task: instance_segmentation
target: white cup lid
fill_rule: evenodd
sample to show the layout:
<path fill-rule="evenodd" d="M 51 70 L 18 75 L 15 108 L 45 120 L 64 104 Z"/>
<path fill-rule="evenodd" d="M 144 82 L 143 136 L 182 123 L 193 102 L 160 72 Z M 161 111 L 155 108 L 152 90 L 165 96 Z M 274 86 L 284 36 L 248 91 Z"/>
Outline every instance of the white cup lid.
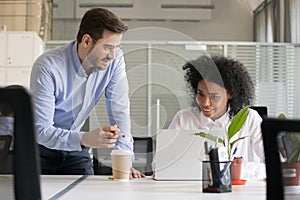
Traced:
<path fill-rule="evenodd" d="M 110 154 L 111 155 L 132 155 L 132 152 L 127 150 L 112 150 Z"/>

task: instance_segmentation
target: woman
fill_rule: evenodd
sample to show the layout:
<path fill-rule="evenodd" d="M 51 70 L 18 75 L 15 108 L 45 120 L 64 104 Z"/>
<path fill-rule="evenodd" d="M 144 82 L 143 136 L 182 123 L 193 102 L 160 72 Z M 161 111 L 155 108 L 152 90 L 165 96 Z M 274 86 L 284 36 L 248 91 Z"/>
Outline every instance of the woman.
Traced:
<path fill-rule="evenodd" d="M 220 56 L 215 56 L 211 58 L 206 56 L 202 56 L 197 59 L 186 63 L 183 67 L 185 71 L 185 77 L 191 98 L 193 107 L 181 110 L 175 115 L 168 129 L 181 129 L 200 130 L 204 132 L 208 132 L 216 136 L 223 138 L 227 137 L 226 131 L 234 115 L 245 106 L 249 105 L 254 93 L 254 89 L 253 84 L 249 75 L 243 64 L 235 60 Z M 234 156 L 242 156 L 245 161 L 263 162 L 264 158 L 263 143 L 261 133 L 261 125 L 262 119 L 258 113 L 254 110 L 249 108 L 247 120 L 241 129 L 234 137 L 238 138 L 246 136 L 246 138 L 236 143 L 236 150 Z"/>

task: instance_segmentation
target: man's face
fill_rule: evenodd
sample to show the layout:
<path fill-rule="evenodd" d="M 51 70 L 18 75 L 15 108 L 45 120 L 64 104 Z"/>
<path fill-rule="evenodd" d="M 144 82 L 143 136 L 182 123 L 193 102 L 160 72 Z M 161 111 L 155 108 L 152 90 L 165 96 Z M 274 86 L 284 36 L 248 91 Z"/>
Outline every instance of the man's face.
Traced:
<path fill-rule="evenodd" d="M 100 70 L 102 70 L 106 69 L 110 62 L 115 59 L 116 52 L 120 49 L 120 45 L 122 37 L 122 34 L 110 32 L 110 31 L 105 30 L 101 39 L 97 40 L 97 41 L 93 39 L 91 37 L 91 40 L 93 40 L 93 46 L 88 53 L 86 58 L 86 61 L 95 67 Z"/>
<path fill-rule="evenodd" d="M 214 120 L 218 119 L 220 117 L 226 112 L 228 100 L 232 98 L 231 97 L 225 88 L 213 82 L 208 81 L 204 80 L 202 80 L 198 82 L 198 84 L 196 98 L 197 103 L 205 116 Z"/>

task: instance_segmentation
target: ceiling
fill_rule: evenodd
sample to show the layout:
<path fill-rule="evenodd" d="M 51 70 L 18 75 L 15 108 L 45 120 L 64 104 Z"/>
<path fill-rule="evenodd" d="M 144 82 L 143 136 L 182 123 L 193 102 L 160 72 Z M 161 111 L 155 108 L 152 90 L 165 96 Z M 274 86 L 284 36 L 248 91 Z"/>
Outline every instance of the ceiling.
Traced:
<path fill-rule="evenodd" d="M 265 0 L 234 0 L 239 3 L 244 7 L 247 8 L 251 13 Z"/>

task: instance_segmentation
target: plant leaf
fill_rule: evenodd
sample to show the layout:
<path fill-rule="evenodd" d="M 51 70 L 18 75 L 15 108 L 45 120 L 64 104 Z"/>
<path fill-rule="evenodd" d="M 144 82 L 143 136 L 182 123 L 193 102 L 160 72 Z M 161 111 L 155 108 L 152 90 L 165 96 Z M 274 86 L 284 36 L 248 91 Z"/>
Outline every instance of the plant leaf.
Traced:
<path fill-rule="evenodd" d="M 284 113 L 280 113 L 278 116 L 279 119 L 286 119 L 286 117 Z"/>
<path fill-rule="evenodd" d="M 247 137 L 249 136 L 243 136 L 245 137 L 241 137 L 237 139 L 230 143 L 230 149 L 232 149 L 233 145 L 240 140 L 242 140 Z"/>
<path fill-rule="evenodd" d="M 232 120 L 230 126 L 229 124 L 228 133 L 228 139 L 230 142 L 230 140 L 242 127 L 247 118 L 248 114 L 248 106 L 246 106 L 235 115 Z"/>
<path fill-rule="evenodd" d="M 292 162 L 298 162 L 299 160 L 298 159 L 300 151 L 300 147 L 296 148 L 295 148 L 288 157 L 287 160 L 287 162 L 291 163 Z"/>
<path fill-rule="evenodd" d="M 291 140 L 296 146 L 300 146 L 300 133 L 299 133 L 292 132 L 288 133 Z"/>
<path fill-rule="evenodd" d="M 206 138 L 212 141 L 224 144 L 224 143 L 223 139 L 220 138 L 213 135 L 209 133 L 201 132 L 197 133 L 195 133 L 195 135 L 200 136 L 204 138 Z"/>

